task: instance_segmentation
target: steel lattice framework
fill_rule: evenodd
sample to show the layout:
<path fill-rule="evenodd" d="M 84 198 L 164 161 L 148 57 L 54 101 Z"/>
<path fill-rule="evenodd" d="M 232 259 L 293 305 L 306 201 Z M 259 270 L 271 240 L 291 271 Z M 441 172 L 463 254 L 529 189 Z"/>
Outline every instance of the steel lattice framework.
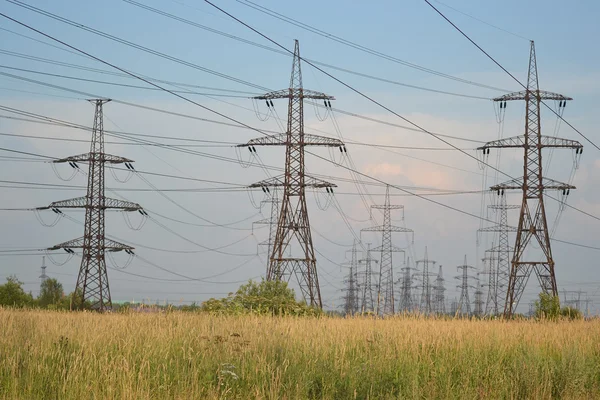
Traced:
<path fill-rule="evenodd" d="M 383 224 L 381 225 L 362 229 L 361 232 L 382 232 L 382 244 L 372 250 L 379 251 L 381 255 L 376 314 L 391 315 L 395 313 L 393 266 L 392 254 L 395 252 L 400 252 L 404 253 L 404 250 L 392 244 L 392 232 L 399 232 L 412 233 L 413 231 L 404 227 L 394 226 L 391 223 L 391 210 L 404 210 L 404 206 L 400 205 L 390 205 L 389 184 L 386 188 L 385 200 L 383 205 L 372 205 L 370 210 L 379 209 L 383 211 Z"/>
<path fill-rule="evenodd" d="M 461 291 L 456 312 L 462 314 L 471 315 L 471 306 L 469 292 L 469 288 L 473 288 L 478 289 L 469 284 L 469 279 L 476 279 L 476 278 L 468 274 L 469 269 L 474 270 L 476 269 L 471 266 L 467 265 L 467 257 L 465 254 L 463 265 L 458 266 L 457 269 L 462 271 L 461 275 L 455 276 L 455 279 L 461 280 L 461 284 L 456 287 L 462 290 Z"/>
<path fill-rule="evenodd" d="M 523 177 L 504 184 L 493 186 L 491 190 L 514 189 L 521 189 L 523 194 L 517 233 L 506 296 L 504 315 L 510 317 L 516 308 L 532 271 L 536 274 L 543 292 L 554 296 L 558 296 L 555 274 L 555 264 L 552 254 L 544 201 L 544 190 L 553 189 L 567 191 L 576 187 L 544 178 L 542 174 L 542 148 L 564 148 L 575 149 L 578 155 L 584 147 L 577 141 L 541 136 L 540 106 L 541 100 L 557 100 L 562 104 L 571 98 L 558 94 L 539 90 L 538 75 L 535 48 L 535 43 L 531 41 L 527 86 L 527 90 L 509 94 L 493 99 L 505 105 L 507 101 L 524 100 L 526 105 L 525 135 L 515 138 L 502 139 L 488 143 L 480 148 L 485 152 L 492 148 L 518 147 L 524 149 Z M 527 255 L 526 251 L 531 247 L 534 238 L 542 253 L 541 260 Z"/>
<path fill-rule="evenodd" d="M 492 226 L 479 229 L 480 232 L 491 232 L 498 233 L 498 246 L 493 246 L 485 252 L 491 255 L 484 257 L 484 262 L 488 262 L 489 271 L 485 272 L 488 276 L 488 283 L 482 286 L 488 286 L 488 292 L 485 309 L 486 315 L 497 315 L 504 309 L 505 293 L 510 273 L 510 254 L 512 250 L 509 243 L 509 233 L 513 232 L 517 232 L 517 228 L 508 225 L 508 210 L 518 209 L 522 206 L 514 205 L 507 205 L 505 192 L 499 193 L 500 200 L 499 204 L 490 205 L 488 208 L 498 213 L 498 223 Z"/>
<path fill-rule="evenodd" d="M 411 271 L 415 271 L 415 268 L 410 267 L 410 257 L 407 261 L 406 267 L 401 268 L 402 273 L 402 277 L 400 279 L 400 294 L 399 309 L 405 312 L 409 312 L 414 311 L 415 306 L 412 295 L 412 288 L 414 277 Z"/>
<path fill-rule="evenodd" d="M 420 312 L 428 314 L 434 312 L 432 297 L 432 286 L 430 280 L 435 274 L 432 270 L 435 267 L 436 261 L 430 260 L 428 256 L 428 249 L 426 246 L 425 249 L 424 258 L 417 261 L 417 271 L 420 264 L 422 267 L 421 271 L 415 275 L 421 280 L 421 295 L 419 309 Z"/>
<path fill-rule="evenodd" d="M 438 314 L 446 314 L 445 297 L 445 290 L 446 292 L 445 284 L 445 279 L 443 278 L 443 274 L 442 265 L 440 265 L 438 274 L 435 280 L 433 289 L 434 293 L 434 312 Z"/>
<path fill-rule="evenodd" d="M 271 192 L 271 197 L 267 200 L 261 202 L 261 208 L 266 205 L 269 205 L 270 209 L 270 217 L 253 222 L 253 224 L 262 225 L 269 225 L 269 235 L 267 239 L 259 243 L 260 246 L 267 246 L 267 254 L 270 256 L 272 252 L 273 245 L 275 241 L 276 229 L 279 217 L 279 209 L 280 201 L 278 197 L 277 188 L 274 188 Z M 270 259 L 267 259 L 267 272 L 270 264 Z"/>
<path fill-rule="evenodd" d="M 356 241 L 354 241 L 351 253 L 351 261 L 345 264 L 349 266 L 349 271 L 348 276 L 345 281 L 347 285 L 345 290 L 344 303 L 344 311 L 346 315 L 353 315 L 359 312 L 359 288 L 357 280 L 358 261 L 356 245 Z"/>
<path fill-rule="evenodd" d="M 77 248 L 82 249 L 82 259 L 75 289 L 72 300 L 74 308 L 88 307 L 94 310 L 103 311 L 110 309 L 112 305 L 105 259 L 105 252 L 125 251 L 132 254 L 133 247 L 105 238 L 105 210 L 110 209 L 116 209 L 124 211 L 137 211 L 143 209 L 139 204 L 105 197 L 105 164 L 133 163 L 131 159 L 105 154 L 104 149 L 103 106 L 110 99 L 97 99 L 89 101 L 95 104 L 95 112 L 90 149 L 90 153 L 55 160 L 54 163 L 85 162 L 89 163 L 87 192 L 86 196 L 52 203 L 47 207 L 42 207 L 38 209 L 79 208 L 85 208 L 85 224 L 83 237 L 58 244 L 47 250 L 53 250 L 62 249 L 69 250 Z"/>
<path fill-rule="evenodd" d="M 360 308 L 362 313 L 375 312 L 375 296 L 378 289 L 373 287 L 372 279 L 373 275 L 373 263 L 377 263 L 378 261 L 372 258 L 370 244 L 367 244 L 366 259 L 359 260 L 359 264 L 365 264 L 365 269 L 361 273 L 362 277 L 361 298 L 361 304 Z"/>
<path fill-rule="evenodd" d="M 334 97 L 321 93 L 304 89 L 302 84 L 301 61 L 298 41 L 296 40 L 289 88 L 265 94 L 253 98 L 260 100 L 288 99 L 287 133 L 256 138 L 238 147 L 271 146 L 285 146 L 286 150 L 285 172 L 283 176 L 271 178 L 254 184 L 249 187 L 283 187 L 283 195 L 278 223 L 267 272 L 267 280 L 290 280 L 291 276 L 295 275 L 304 298 L 312 306 L 322 307 L 322 303 L 314 251 L 306 203 L 305 188 L 332 188 L 336 185 L 305 175 L 305 146 L 343 147 L 344 143 L 336 139 L 304 134 L 304 99 L 322 100 L 329 103 Z M 286 256 L 288 250 L 297 251 L 299 256 Z"/>

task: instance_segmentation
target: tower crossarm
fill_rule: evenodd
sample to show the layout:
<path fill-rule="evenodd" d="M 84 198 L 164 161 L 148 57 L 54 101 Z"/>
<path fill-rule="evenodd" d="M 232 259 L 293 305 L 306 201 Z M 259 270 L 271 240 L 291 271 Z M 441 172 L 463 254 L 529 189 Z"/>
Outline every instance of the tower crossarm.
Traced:
<path fill-rule="evenodd" d="M 556 181 L 549 178 L 542 178 L 542 190 L 548 189 L 555 190 L 566 190 L 575 189 L 576 187 L 572 185 Z M 494 191 L 498 191 L 508 189 L 524 189 L 523 178 L 521 177 L 497 185 L 491 186 L 490 189 Z"/>
<path fill-rule="evenodd" d="M 301 88 L 294 88 L 284 89 L 267 93 L 259 96 L 252 97 L 253 99 L 260 100 L 267 100 L 289 98 L 319 99 L 324 100 L 335 100 L 334 97 L 321 92 L 304 89 L 300 87 Z"/>
<path fill-rule="evenodd" d="M 372 249 L 370 250 L 375 251 L 382 251 L 382 249 L 386 251 L 396 252 L 400 252 L 405 253 L 405 250 L 397 246 L 393 245 L 392 245 L 388 248 L 384 248 L 383 246 L 379 246 Z"/>
<path fill-rule="evenodd" d="M 261 137 L 253 139 L 244 144 L 237 145 L 237 147 L 262 146 L 285 146 L 289 145 L 289 137 L 286 132 L 279 134 Z M 343 147 L 344 143 L 337 139 L 323 136 L 308 134 L 303 134 L 303 146 L 341 147 Z M 296 142 L 290 144 L 295 144 Z"/>
<path fill-rule="evenodd" d="M 103 209 L 117 209 L 125 211 L 135 211 L 142 210 L 142 208 L 139 204 L 127 201 L 109 198 L 104 198 L 103 205 L 90 205 L 87 197 L 80 197 L 71 199 L 53 202 L 49 205 L 45 207 L 39 207 L 38 210 L 50 209 L 57 208 L 55 209 L 66 208 L 80 208 Z"/>
<path fill-rule="evenodd" d="M 286 187 L 285 176 L 281 175 L 280 176 L 269 178 L 255 183 L 250 185 L 249 188 L 255 188 L 278 187 Z M 337 185 L 328 182 L 305 174 L 303 187 L 320 188 L 330 188 L 337 187 Z"/>
<path fill-rule="evenodd" d="M 361 231 L 366 232 L 383 232 L 384 230 L 392 232 L 403 232 L 412 233 L 413 231 L 412 229 L 396 226 L 390 225 L 392 226 L 377 225 L 379 226 L 375 226 L 361 229 Z"/>
<path fill-rule="evenodd" d="M 118 156 L 116 156 L 104 153 L 85 153 L 80 155 L 70 156 L 65 158 L 54 160 L 53 163 L 81 162 L 101 162 L 113 164 L 126 163 L 133 163 L 134 161 L 130 159 Z"/>
<path fill-rule="evenodd" d="M 570 97 L 568 97 L 561 94 L 540 90 L 532 91 L 532 93 L 536 94 L 539 100 L 569 100 L 567 101 L 574 100 Z M 520 91 L 506 94 L 502 96 L 494 98 L 493 101 L 498 102 L 506 101 L 525 100 L 528 98 L 527 95 L 528 91 Z"/>
<path fill-rule="evenodd" d="M 114 252 L 124 250 L 130 251 L 135 249 L 134 248 L 125 244 L 106 238 L 104 240 L 104 245 L 101 247 L 105 250 Z M 69 241 L 58 244 L 52 247 L 48 248 L 48 250 L 68 249 L 79 248 L 84 248 L 85 246 L 83 237 L 75 239 Z"/>
<path fill-rule="evenodd" d="M 579 142 L 575 140 L 566 139 L 547 136 L 541 136 L 540 144 L 541 148 L 556 148 L 579 149 L 583 149 L 583 145 Z M 478 148 L 478 150 L 484 150 L 492 148 L 521 148 L 525 147 L 525 136 L 517 136 L 488 142 L 484 145 Z"/>
<path fill-rule="evenodd" d="M 517 232 L 517 228 L 516 227 L 499 224 L 479 229 L 477 230 L 480 232 L 501 232 L 505 231 L 510 232 Z"/>
<path fill-rule="evenodd" d="M 388 209 L 393 210 L 400 209 L 404 209 L 404 206 L 402 205 L 371 205 L 371 209 Z"/>

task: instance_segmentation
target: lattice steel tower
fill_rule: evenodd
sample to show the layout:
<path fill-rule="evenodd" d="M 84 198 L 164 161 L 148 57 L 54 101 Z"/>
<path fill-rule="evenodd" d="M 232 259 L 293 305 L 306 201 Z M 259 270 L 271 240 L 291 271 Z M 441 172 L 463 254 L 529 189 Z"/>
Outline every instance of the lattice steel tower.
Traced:
<path fill-rule="evenodd" d="M 46 274 L 46 267 L 47 269 L 45 262 L 45 256 L 43 256 L 42 259 L 41 271 L 41 275 L 38 277 L 41 279 L 42 283 L 47 279 L 50 277 Z"/>
<path fill-rule="evenodd" d="M 105 252 L 125 251 L 132 255 L 133 247 L 105 238 L 105 210 L 110 209 L 125 211 L 137 211 L 143 209 L 139 204 L 105 197 L 105 164 L 119 164 L 124 163 L 130 167 L 133 160 L 104 153 L 103 105 L 110 99 L 97 99 L 89 101 L 95 105 L 95 114 L 90 149 L 89 153 L 69 157 L 52 161 L 56 163 L 89 163 L 87 192 L 86 196 L 52 203 L 47 207 L 39 209 L 85 208 L 85 221 L 83 237 L 58 244 L 47 250 L 64 249 L 71 254 L 75 248 L 82 249 L 83 254 L 75 290 L 73 294 L 73 308 L 79 308 L 88 307 L 94 310 L 103 311 L 110 309 L 112 305 L 105 259 Z"/>
<path fill-rule="evenodd" d="M 432 286 L 430 280 L 436 274 L 432 271 L 435 266 L 436 262 L 428 258 L 428 250 L 426 246 L 425 249 L 424 258 L 417 261 L 417 270 L 421 264 L 422 268 L 421 271 L 415 275 L 421 280 L 421 295 L 419 308 L 420 312 L 428 314 L 434 312 L 432 297 Z"/>
<path fill-rule="evenodd" d="M 555 264 L 553 259 L 544 203 L 544 190 L 553 189 L 568 193 L 574 186 L 543 177 L 542 170 L 542 148 L 566 148 L 575 149 L 577 155 L 582 152 L 583 146 L 577 141 L 545 136 L 541 135 L 540 106 L 542 100 L 558 100 L 561 108 L 570 98 L 559 94 L 539 90 L 538 75 L 534 42 L 531 41 L 527 88 L 523 91 L 509 94 L 493 99 L 506 107 L 506 101 L 524 100 L 526 104 L 525 117 L 525 135 L 485 143 L 480 149 L 489 153 L 489 148 L 524 148 L 523 177 L 492 187 L 492 190 L 515 189 L 522 190 L 523 196 L 517 234 L 508 285 L 504 313 L 505 317 L 510 317 L 516 308 L 532 271 L 535 272 L 543 292 L 554 296 L 558 296 L 555 274 Z M 532 250 L 532 238 L 542 250 L 538 258 L 530 253 L 537 253 Z"/>
<path fill-rule="evenodd" d="M 283 280 L 286 275 L 288 282 L 292 274 L 295 275 L 304 298 L 312 306 L 322 307 L 318 277 L 305 195 L 305 188 L 332 188 L 336 185 L 305 174 L 305 146 L 341 147 L 345 144 L 339 140 L 304 133 L 304 99 L 323 100 L 328 108 L 334 97 L 318 92 L 303 89 L 299 43 L 295 39 L 295 48 L 289 88 L 255 97 L 254 99 L 269 101 L 276 99 L 288 99 L 288 111 L 287 132 L 253 139 L 238 147 L 271 146 L 286 146 L 286 159 L 284 175 L 264 180 L 251 185 L 250 188 L 283 187 L 283 195 L 278 224 L 267 273 L 267 280 Z M 286 256 L 289 248 L 293 253 L 297 252 L 299 256 Z"/>
<path fill-rule="evenodd" d="M 275 187 L 270 193 L 270 198 L 261 202 L 261 207 L 266 206 L 270 207 L 270 217 L 266 218 L 253 222 L 253 224 L 262 225 L 269 225 L 269 235 L 267 239 L 259 243 L 260 246 L 267 246 L 267 272 L 269 269 L 270 261 L 270 257 L 275 239 L 277 228 L 279 213 L 280 201 L 278 197 L 277 189 Z"/>
<path fill-rule="evenodd" d="M 462 270 L 461 275 L 455 276 L 455 279 L 461 280 L 461 284 L 456 286 L 461 290 L 460 297 L 458 303 L 456 312 L 469 315 L 471 314 L 471 306 L 469 292 L 469 288 L 473 288 L 478 289 L 468 283 L 470 279 L 476 279 L 476 278 L 468 274 L 469 269 L 474 270 L 476 269 L 471 266 L 467 265 L 467 257 L 465 254 L 464 260 L 464 264 L 457 267 L 458 270 Z"/>
<path fill-rule="evenodd" d="M 359 288 L 357 279 L 358 260 L 356 246 L 356 242 L 355 240 L 351 252 L 351 262 L 346 263 L 349 267 L 349 274 L 345 281 L 347 285 L 345 290 L 344 303 L 344 311 L 346 315 L 353 315 L 359 311 Z"/>
<path fill-rule="evenodd" d="M 407 263 L 405 267 L 401 268 L 402 274 L 400 281 L 401 288 L 400 293 L 400 299 L 399 306 L 400 310 L 407 312 L 414 311 L 415 305 L 413 301 L 412 292 L 414 278 L 413 273 L 417 269 L 410 267 L 410 258 L 408 258 Z"/>
<path fill-rule="evenodd" d="M 501 189 L 498 193 L 500 200 L 499 204 L 488 205 L 488 208 L 498 213 L 498 223 L 492 226 L 480 229 L 479 232 L 493 232 L 498 234 L 498 246 L 491 245 L 493 247 L 486 251 L 489 255 L 484 258 L 490 269 L 483 274 L 488 274 L 488 282 L 484 286 L 488 286 L 488 293 L 486 302 L 485 313 L 489 315 L 498 315 L 500 310 L 504 310 L 504 304 L 506 297 L 506 290 L 510 273 L 510 254 L 512 249 L 509 243 L 509 233 L 517 232 L 517 228 L 508 225 L 508 210 L 516 209 L 520 209 L 522 206 L 514 205 L 507 205 L 505 192 Z"/>
<path fill-rule="evenodd" d="M 438 274 L 435 280 L 433 289 L 434 293 L 434 312 L 438 314 L 446 314 L 445 297 L 445 290 L 446 292 L 445 284 L 445 279 L 443 278 L 443 274 L 442 265 L 440 265 Z"/>
<path fill-rule="evenodd" d="M 372 258 L 370 244 L 367 244 L 366 259 L 359 260 L 359 264 L 365 264 L 365 269 L 358 274 L 362 275 L 361 296 L 361 304 L 360 309 L 362 313 L 375 312 L 375 297 L 378 291 L 376 285 L 375 288 L 372 281 L 373 273 L 373 263 L 378 263 L 378 261 Z"/>
<path fill-rule="evenodd" d="M 384 217 L 382 225 L 362 229 L 363 232 L 382 232 L 382 244 L 372 250 L 381 252 L 379 280 L 376 313 L 384 315 L 391 315 L 395 313 L 394 290 L 393 268 L 392 257 L 393 252 L 405 252 L 402 249 L 392 244 L 392 232 L 413 232 L 412 230 L 402 227 L 391 225 L 391 210 L 403 210 L 405 206 L 399 205 L 390 205 L 389 186 L 387 186 L 386 191 L 385 200 L 383 205 L 372 205 L 370 209 L 382 209 Z"/>

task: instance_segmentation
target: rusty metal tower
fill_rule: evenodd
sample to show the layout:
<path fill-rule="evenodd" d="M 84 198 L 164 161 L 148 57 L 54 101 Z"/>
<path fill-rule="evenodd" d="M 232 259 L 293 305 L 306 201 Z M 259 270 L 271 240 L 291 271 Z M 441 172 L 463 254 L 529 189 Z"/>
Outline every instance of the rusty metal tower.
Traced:
<path fill-rule="evenodd" d="M 304 133 L 304 99 L 323 100 L 328 108 L 333 97 L 322 93 L 304 89 L 302 84 L 301 61 L 298 41 L 296 40 L 289 88 L 264 94 L 253 98 L 270 102 L 275 99 L 288 99 L 288 111 L 287 132 L 253 139 L 238 147 L 271 146 L 285 146 L 286 150 L 285 172 L 283 176 L 272 177 L 249 186 L 252 188 L 283 187 L 283 195 L 278 223 L 267 272 L 267 280 L 290 280 L 292 275 L 295 276 L 305 300 L 312 306 L 322 307 L 322 303 L 312 239 L 306 203 L 305 188 L 332 188 L 336 185 L 305 174 L 305 146 L 341 147 L 345 144 L 339 140 Z M 287 256 L 289 250 L 298 256 Z"/>
<path fill-rule="evenodd" d="M 479 232 L 492 232 L 498 234 L 498 245 L 486 250 L 489 255 L 484 258 L 484 262 L 487 262 L 489 269 L 481 274 L 488 274 L 488 282 L 482 286 L 488 286 L 488 293 L 486 302 L 485 313 L 489 315 L 498 315 L 500 310 L 504 310 L 504 303 L 506 296 L 506 290 L 510 273 L 510 254 L 512 249 L 509 243 L 509 233 L 517 232 L 517 228 L 508 225 L 508 210 L 521 209 L 520 205 L 508 205 L 506 201 L 506 195 L 503 189 L 497 192 L 500 200 L 498 204 L 491 204 L 487 207 L 497 213 L 498 217 L 498 221 L 495 225 L 479 229 Z"/>
<path fill-rule="evenodd" d="M 432 271 L 435 266 L 436 262 L 428 258 L 428 248 L 425 247 L 424 259 L 417 261 L 417 270 L 421 264 L 422 268 L 420 273 L 415 274 L 421 282 L 421 295 L 419 309 L 421 313 L 430 314 L 434 311 L 432 296 L 432 291 L 431 278 L 436 274 Z"/>
<path fill-rule="evenodd" d="M 543 177 L 542 164 L 542 148 L 564 148 L 575 149 L 577 155 L 582 152 L 583 146 L 577 141 L 541 135 L 541 118 L 540 105 L 542 100 L 554 100 L 559 102 L 559 107 L 563 107 L 570 98 L 560 94 L 543 91 L 539 89 L 537 64 L 534 41 L 531 41 L 527 87 L 525 91 L 507 94 L 494 99 L 505 108 L 507 101 L 524 100 L 526 104 L 525 117 L 525 135 L 489 142 L 480 148 L 485 154 L 491 148 L 524 148 L 523 177 L 490 187 L 494 190 L 514 189 L 522 190 L 522 203 L 507 290 L 504 314 L 508 318 L 514 313 L 532 271 L 535 272 L 543 292 L 558 297 L 555 273 L 555 264 L 552 254 L 544 201 L 544 190 L 560 190 L 567 194 L 574 186 Z M 537 252 L 533 251 L 533 242 L 541 249 Z"/>
<path fill-rule="evenodd" d="M 81 208 L 85 209 L 85 224 L 83 237 L 58 244 L 47 250 L 63 249 L 69 253 L 73 253 L 73 249 L 82 249 L 82 259 L 72 302 L 74 308 L 89 308 L 99 311 L 104 311 L 112 307 L 105 257 L 106 252 L 113 252 L 124 251 L 132 255 L 133 247 L 105 238 L 105 210 L 110 209 L 125 211 L 137 211 L 143 209 L 139 204 L 105 197 L 105 164 L 119 164 L 123 163 L 130 166 L 133 160 L 104 153 L 103 105 L 110 99 L 97 99 L 89 101 L 95 105 L 95 114 L 92 132 L 90 152 L 53 161 L 55 163 L 89 163 L 87 192 L 86 196 L 51 203 L 49 206 L 38 209 L 58 209 L 65 208 L 70 209 Z"/>
<path fill-rule="evenodd" d="M 375 288 L 372 281 L 373 273 L 373 263 L 377 263 L 378 261 L 372 258 L 370 246 L 370 243 L 367 244 L 366 259 L 359 260 L 359 264 L 365 264 L 365 269 L 359 273 L 362 275 L 361 296 L 361 304 L 360 309 L 362 313 L 375 312 L 375 297 L 378 291 L 376 285 Z"/>
<path fill-rule="evenodd" d="M 391 210 L 404 210 L 404 206 L 400 205 L 390 205 L 389 184 L 386 188 L 385 200 L 383 205 L 372 205 L 370 210 L 377 209 L 383 210 L 383 224 L 381 225 L 362 229 L 361 232 L 382 232 L 382 244 L 372 250 L 376 251 L 380 251 L 381 256 L 376 313 L 384 315 L 393 315 L 395 312 L 394 288 L 392 253 L 396 252 L 400 252 L 404 253 L 404 250 L 392 244 L 392 232 L 413 232 L 412 230 L 402 227 L 391 225 Z"/>

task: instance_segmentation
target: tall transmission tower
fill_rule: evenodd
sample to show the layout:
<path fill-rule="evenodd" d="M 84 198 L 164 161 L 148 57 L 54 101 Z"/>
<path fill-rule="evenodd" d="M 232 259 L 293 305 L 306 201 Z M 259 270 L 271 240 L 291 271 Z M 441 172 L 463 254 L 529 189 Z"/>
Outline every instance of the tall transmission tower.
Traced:
<path fill-rule="evenodd" d="M 40 278 L 42 283 L 46 280 L 50 278 L 48 276 L 46 273 L 46 267 L 47 269 L 45 262 L 45 256 L 43 256 L 42 259 L 41 271 L 41 275 L 38 277 Z"/>
<path fill-rule="evenodd" d="M 103 311 L 110 309 L 112 305 L 105 259 L 106 252 L 114 252 L 123 251 L 133 255 L 133 247 L 105 238 L 105 211 L 109 209 L 127 211 L 142 211 L 142 207 L 136 203 L 105 197 L 105 164 L 119 164 L 124 163 L 130 169 L 133 160 L 108 154 L 104 150 L 103 106 L 110 99 L 97 99 L 89 101 L 95 106 L 95 112 L 90 149 L 89 153 L 64 158 L 53 161 L 55 163 L 89 163 L 87 192 L 86 196 L 51 203 L 49 206 L 38 209 L 58 209 L 65 208 L 72 209 L 81 208 L 85 209 L 85 221 L 83 237 L 58 244 L 47 250 L 63 249 L 70 253 L 74 253 L 73 249 L 82 249 L 82 259 L 72 302 L 75 308 L 89 307 L 94 310 Z"/>
<path fill-rule="evenodd" d="M 458 266 L 457 269 L 462 272 L 461 275 L 456 276 L 455 279 L 461 280 L 461 284 L 456 286 L 461 290 L 460 297 L 458 303 L 458 307 L 457 312 L 462 314 L 471 315 L 471 305 L 469 293 L 469 288 L 475 288 L 469 284 L 469 279 L 476 279 L 468 273 L 469 269 L 474 270 L 475 268 L 471 266 L 467 265 L 467 258 L 465 254 L 463 265 Z"/>
<path fill-rule="evenodd" d="M 434 312 L 432 295 L 433 295 L 432 290 L 431 279 L 436 273 L 432 271 L 435 267 L 436 261 L 430 260 L 428 256 L 428 250 L 426 246 L 425 249 L 424 258 L 417 261 L 417 269 L 419 269 L 419 265 L 423 268 L 416 275 L 421 282 L 421 292 L 419 309 L 421 313 L 430 314 Z"/>
<path fill-rule="evenodd" d="M 408 258 L 407 263 L 405 267 L 401 268 L 402 274 L 400 281 L 401 288 L 400 295 L 399 309 L 405 312 L 409 312 L 414 311 L 415 305 L 413 299 L 412 290 L 414 279 L 413 271 L 417 269 L 410 267 L 410 258 Z"/>
<path fill-rule="evenodd" d="M 434 294 L 434 304 L 433 311 L 438 314 L 446 314 L 445 297 L 445 290 L 446 292 L 445 283 L 445 279 L 443 278 L 443 274 L 442 265 L 440 265 L 438 274 L 435 281 L 433 290 Z"/>
<path fill-rule="evenodd" d="M 483 309 L 484 302 L 483 298 L 484 292 L 480 289 L 480 285 L 478 284 L 477 283 L 477 287 L 474 293 L 475 298 L 474 299 L 474 309 L 473 314 L 477 316 L 481 316 L 483 313 L 484 307 Z"/>
<path fill-rule="evenodd" d="M 362 313 L 375 312 L 375 297 L 378 293 L 377 286 L 373 284 L 373 263 L 377 263 L 378 261 L 372 258 L 370 244 L 367 244 L 366 259 L 359 260 L 359 264 L 365 264 L 365 269 L 358 274 L 362 275 L 361 296 L 361 302 L 360 309 Z"/>
<path fill-rule="evenodd" d="M 270 217 L 266 218 L 253 222 L 253 224 L 264 225 L 269 225 L 269 235 L 267 239 L 259 243 L 260 246 L 267 246 L 267 253 L 269 256 L 271 255 L 277 229 L 278 218 L 279 214 L 280 201 L 278 197 L 277 188 L 274 188 L 270 193 L 270 198 L 261 202 L 261 208 L 264 206 L 268 206 L 270 209 Z M 271 259 L 267 258 L 267 271 L 268 271 Z"/>
<path fill-rule="evenodd" d="M 500 190 L 498 194 L 500 199 L 499 204 L 488 205 L 488 208 L 494 211 L 498 214 L 498 223 L 492 226 L 479 229 L 479 232 L 493 232 L 498 234 L 498 246 L 491 245 L 493 247 L 485 252 L 491 255 L 484 258 L 490 270 L 484 272 L 488 275 L 488 283 L 483 286 L 488 286 L 488 293 L 486 303 L 486 314 L 498 315 L 500 310 L 504 310 L 505 292 L 507 286 L 510 273 L 510 259 L 511 247 L 509 243 L 509 233 L 513 232 L 517 232 L 517 228 L 508 225 L 508 210 L 516 209 L 520 209 L 522 206 L 514 205 L 507 205 L 505 190 Z"/>
<path fill-rule="evenodd" d="M 514 313 L 533 269 L 543 292 L 558 297 L 555 273 L 555 264 L 552 253 L 544 202 L 544 191 L 549 189 L 562 190 L 566 196 L 574 186 L 543 177 L 542 164 L 542 148 L 566 148 L 575 149 L 577 155 L 582 153 L 583 146 L 577 141 L 541 135 L 541 118 L 540 105 L 543 99 L 559 101 L 559 107 L 563 107 L 570 98 L 560 94 L 543 91 L 539 89 L 536 57 L 534 41 L 531 41 L 527 87 L 525 91 L 508 94 L 493 99 L 505 108 L 507 101 L 524 100 L 526 104 L 525 117 L 525 135 L 489 142 L 479 148 L 489 155 L 489 148 L 524 148 L 523 177 L 490 187 L 494 190 L 515 189 L 522 190 L 522 203 L 507 290 L 504 314 L 508 318 Z M 542 252 L 530 251 L 535 241 Z"/>
<path fill-rule="evenodd" d="M 358 260 L 356 246 L 356 241 L 354 241 L 351 253 L 351 262 L 346 263 L 349 267 L 349 274 L 345 281 L 347 285 L 344 298 L 344 311 L 346 315 L 353 315 L 359 311 L 359 288 L 357 279 Z"/>
<path fill-rule="evenodd" d="M 385 200 L 383 205 L 372 205 L 370 210 L 377 209 L 383 210 L 383 224 L 381 225 L 362 229 L 363 232 L 382 232 L 382 244 L 372 250 L 381 252 L 379 278 L 376 313 L 384 315 L 391 315 L 395 313 L 394 286 L 392 254 L 395 252 L 405 252 L 402 249 L 392 244 L 392 232 L 413 232 L 412 230 L 402 227 L 391 225 L 391 210 L 400 210 L 404 211 L 404 206 L 400 205 L 390 205 L 389 184 L 386 188 Z"/>
<path fill-rule="evenodd" d="M 278 223 L 267 272 L 267 280 L 289 280 L 294 274 L 304 298 L 311 306 L 322 308 L 322 303 L 314 251 L 306 203 L 305 188 L 332 188 L 336 185 L 305 174 L 305 146 L 341 147 L 345 144 L 339 140 L 304 133 L 304 99 L 323 100 L 329 108 L 334 97 L 322 93 L 304 89 L 302 84 L 301 61 L 298 41 L 296 40 L 289 88 L 264 94 L 253 98 L 270 102 L 275 99 L 288 99 L 288 111 L 287 132 L 253 139 L 238 147 L 271 146 L 285 146 L 286 150 L 285 175 L 271 178 L 250 185 L 251 188 L 283 187 L 283 195 Z M 286 256 L 288 249 L 299 256 Z"/>

